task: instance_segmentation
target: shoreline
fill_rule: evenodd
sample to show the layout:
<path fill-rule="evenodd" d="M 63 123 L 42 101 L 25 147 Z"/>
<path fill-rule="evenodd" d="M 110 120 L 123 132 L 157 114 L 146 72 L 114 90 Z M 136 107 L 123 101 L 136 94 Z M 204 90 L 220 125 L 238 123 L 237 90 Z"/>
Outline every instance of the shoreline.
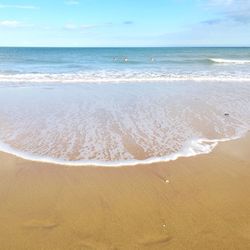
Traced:
<path fill-rule="evenodd" d="M 133 167 L 113 168 L 75 168 L 28 161 L 0 152 L 0 222 L 2 226 L 0 230 L 0 241 L 2 249 L 177 249 L 248 249 L 250 245 L 250 194 L 250 158 L 249 154 L 250 142 L 250 133 L 238 140 L 221 143 L 209 154 L 186 158 L 181 158 L 175 161 Z"/>
<path fill-rule="evenodd" d="M 178 77 L 146 78 L 131 78 L 127 77 L 114 79 L 114 75 L 107 79 L 92 79 L 86 80 L 85 76 L 81 79 L 78 78 L 74 79 L 69 79 L 65 80 L 60 78 L 54 80 L 48 77 L 50 74 L 44 74 L 49 78 L 44 78 L 40 75 L 35 78 L 25 79 L 25 75 L 19 73 L 20 77 L 16 79 L 13 79 L 13 75 L 10 75 L 8 79 L 5 75 L 4 78 L 0 74 L 0 84 L 9 84 L 10 87 L 17 86 L 35 86 L 39 84 L 43 84 L 52 85 L 59 84 L 70 85 L 77 84 L 81 85 L 88 84 L 93 84 L 97 85 L 102 84 L 108 84 L 117 85 L 122 83 L 125 84 L 153 84 L 151 83 L 169 84 L 179 82 L 195 82 L 193 83 L 205 82 L 209 83 L 212 82 L 223 83 L 227 82 L 232 83 L 236 82 L 250 83 L 250 76 L 244 77 L 239 76 L 235 77 L 231 77 L 225 78 L 224 76 L 210 77 L 190 77 L 186 76 L 182 77 Z M 76 77 L 79 75 L 73 73 L 71 77 Z M 54 75 L 57 76 L 57 74 Z"/>
<path fill-rule="evenodd" d="M 119 167 L 119 168 L 136 166 L 158 164 L 165 163 L 177 160 L 183 158 L 196 157 L 196 156 L 209 154 L 221 143 L 239 140 L 244 137 L 249 133 L 245 132 L 231 138 L 211 139 L 204 138 L 194 139 L 189 141 L 189 145 L 184 147 L 181 151 L 167 156 L 158 157 L 154 157 L 142 160 L 138 160 L 136 159 L 132 160 L 116 161 L 92 161 L 88 160 L 72 161 L 61 160 L 48 157 L 38 156 L 25 152 L 14 149 L 7 144 L 0 142 L 0 152 L 5 153 L 23 160 L 30 161 L 36 163 L 40 163 L 49 164 L 68 167 L 93 167 L 97 168 L 101 167 L 106 168 L 114 168 Z M 201 146 L 203 148 L 201 151 Z"/>

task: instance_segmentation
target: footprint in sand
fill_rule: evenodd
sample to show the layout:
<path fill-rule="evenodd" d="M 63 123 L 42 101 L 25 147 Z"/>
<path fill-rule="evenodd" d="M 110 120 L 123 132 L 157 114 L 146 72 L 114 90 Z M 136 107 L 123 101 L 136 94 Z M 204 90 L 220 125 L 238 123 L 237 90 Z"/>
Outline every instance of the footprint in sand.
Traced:
<path fill-rule="evenodd" d="M 146 239 L 142 240 L 138 242 L 140 245 L 147 246 L 155 246 L 161 244 L 167 244 L 172 238 L 171 236 L 167 235 L 165 236 L 161 236 L 149 237 Z"/>
<path fill-rule="evenodd" d="M 45 229 L 49 230 L 50 229 L 55 229 L 53 228 L 58 227 L 59 224 L 55 222 L 47 220 L 31 220 L 29 221 L 25 223 L 24 222 L 24 227 L 27 228 Z"/>

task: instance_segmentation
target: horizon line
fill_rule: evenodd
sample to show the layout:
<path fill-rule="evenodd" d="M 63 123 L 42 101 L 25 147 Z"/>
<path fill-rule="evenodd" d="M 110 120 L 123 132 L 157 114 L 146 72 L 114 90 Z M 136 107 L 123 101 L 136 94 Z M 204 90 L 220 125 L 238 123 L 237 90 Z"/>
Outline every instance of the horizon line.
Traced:
<path fill-rule="evenodd" d="M 194 45 L 186 46 L 188 45 L 178 46 L 136 46 L 1 46 L 0 44 L 0 48 L 84 48 L 88 49 L 95 48 L 135 48 L 250 48 L 250 45 Z"/>

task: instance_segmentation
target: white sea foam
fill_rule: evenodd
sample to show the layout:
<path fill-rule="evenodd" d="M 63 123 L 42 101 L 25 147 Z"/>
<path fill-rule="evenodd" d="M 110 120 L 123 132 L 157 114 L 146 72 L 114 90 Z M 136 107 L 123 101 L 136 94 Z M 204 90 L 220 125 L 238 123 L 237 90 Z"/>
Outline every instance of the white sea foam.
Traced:
<path fill-rule="evenodd" d="M 75 167 L 82 167 L 86 166 L 93 167 L 122 167 L 129 166 L 146 165 L 156 163 L 173 161 L 183 157 L 190 157 L 204 154 L 208 154 L 213 151 L 213 150 L 220 142 L 224 142 L 238 139 L 242 137 L 242 134 L 234 137 L 229 138 L 215 139 L 211 139 L 203 138 L 190 140 L 184 148 L 180 151 L 176 153 L 169 155 L 161 157 L 153 157 L 143 160 L 134 160 L 112 161 L 100 161 L 92 160 L 94 161 L 86 160 L 72 161 L 68 161 L 58 158 L 45 157 L 25 152 L 15 149 L 9 145 L 2 142 L 0 142 L 0 151 L 5 153 L 10 154 L 22 159 L 37 162 L 59 165 Z"/>
<path fill-rule="evenodd" d="M 235 59 L 231 59 L 215 58 L 210 58 L 211 61 L 215 63 L 230 64 L 250 64 L 250 60 L 245 60 Z"/>
<path fill-rule="evenodd" d="M 12 74 L 0 74 L 0 83 L 108 83 L 131 82 L 144 82 L 179 81 L 243 81 L 250 81 L 250 72 L 241 72 L 236 73 L 232 72 L 211 72 L 189 73 L 171 73 L 158 71 L 154 72 L 146 72 L 134 71 L 102 71 L 90 72 L 68 73 L 34 73 Z"/>
<path fill-rule="evenodd" d="M 250 122 L 250 84 L 242 83 L 208 83 L 204 84 L 176 82 L 174 84 L 156 83 L 151 84 L 137 83 L 130 84 L 122 83 L 118 85 L 110 84 L 70 84 L 66 85 L 50 84 L 28 85 L 24 88 L 6 86 L 5 84 L 0 85 L 0 150 L 30 160 L 66 165 L 83 166 L 111 166 L 134 165 L 173 160 L 181 157 L 185 157 L 211 152 L 218 142 L 235 138 L 248 130 Z"/>

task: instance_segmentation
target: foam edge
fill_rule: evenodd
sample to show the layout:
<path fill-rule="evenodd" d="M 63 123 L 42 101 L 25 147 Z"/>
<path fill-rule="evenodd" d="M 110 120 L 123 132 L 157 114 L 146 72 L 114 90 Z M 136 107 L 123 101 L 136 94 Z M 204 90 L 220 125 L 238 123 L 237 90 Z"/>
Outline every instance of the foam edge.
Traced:
<path fill-rule="evenodd" d="M 221 142 L 225 142 L 242 138 L 246 133 L 239 134 L 241 135 L 228 138 L 216 139 L 211 139 L 203 138 L 190 140 L 188 144 L 179 152 L 167 156 L 159 157 L 154 157 L 143 160 L 135 160 L 113 161 L 91 161 L 87 160 L 75 161 L 71 161 L 63 160 L 47 157 L 30 154 L 26 152 L 20 151 L 15 149 L 6 143 L 0 142 L 0 151 L 4 153 L 12 155 L 21 159 L 36 162 L 57 165 L 72 167 L 123 167 L 143 165 L 148 165 L 156 163 L 167 162 L 176 160 L 180 158 L 184 158 L 191 157 L 204 154 L 208 154 L 212 152 L 217 145 Z"/>

